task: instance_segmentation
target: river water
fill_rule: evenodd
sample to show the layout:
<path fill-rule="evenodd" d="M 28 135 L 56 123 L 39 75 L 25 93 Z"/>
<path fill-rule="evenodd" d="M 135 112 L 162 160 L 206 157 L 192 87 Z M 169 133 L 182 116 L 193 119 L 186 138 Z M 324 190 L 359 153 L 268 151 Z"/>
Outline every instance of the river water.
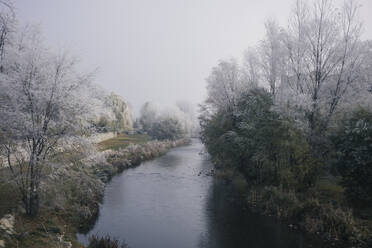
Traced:
<path fill-rule="evenodd" d="M 229 186 L 208 175 L 213 167 L 206 156 L 201 154 L 203 146 L 197 139 L 191 145 L 173 149 L 164 156 L 142 164 L 135 168 L 129 169 L 117 176 L 107 185 L 103 203 L 100 208 L 100 215 L 93 229 L 87 234 L 78 234 L 78 240 L 86 245 L 89 234 L 108 235 L 125 241 L 131 248 L 254 248 L 292 248 L 321 247 L 320 243 L 300 232 L 291 230 L 285 225 L 268 218 L 252 213 L 244 207 L 243 201 L 232 192 Z"/>

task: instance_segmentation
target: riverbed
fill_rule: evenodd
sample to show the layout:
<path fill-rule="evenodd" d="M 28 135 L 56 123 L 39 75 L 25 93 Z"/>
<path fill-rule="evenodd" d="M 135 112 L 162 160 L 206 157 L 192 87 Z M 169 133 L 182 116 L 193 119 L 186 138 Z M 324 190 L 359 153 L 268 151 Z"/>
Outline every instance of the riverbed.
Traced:
<path fill-rule="evenodd" d="M 319 241 L 301 232 L 289 229 L 286 225 L 269 218 L 252 213 L 245 207 L 244 198 L 240 197 L 225 183 L 211 176 L 213 166 L 203 151 L 203 146 L 196 138 L 191 145 L 172 149 L 165 155 L 154 160 L 143 163 L 137 167 L 129 169 L 114 178 L 106 187 L 103 203 L 100 207 L 100 215 L 91 231 L 87 234 L 78 234 L 79 241 L 86 245 L 89 235 L 95 234 L 102 236 L 108 234 L 113 237 L 123 240 L 132 248 L 238 248 L 242 247 L 259 248 L 291 248 L 322 247 Z"/>

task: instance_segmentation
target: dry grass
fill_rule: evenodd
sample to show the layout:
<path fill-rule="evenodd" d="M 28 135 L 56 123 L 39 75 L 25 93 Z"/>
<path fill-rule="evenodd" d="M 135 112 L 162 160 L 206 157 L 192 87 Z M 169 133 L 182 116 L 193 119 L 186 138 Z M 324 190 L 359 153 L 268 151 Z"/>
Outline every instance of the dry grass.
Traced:
<path fill-rule="evenodd" d="M 65 220 L 66 218 L 65 213 L 62 212 L 58 213 L 50 211 L 44 211 L 36 218 L 32 218 L 27 216 L 21 215 L 17 216 L 16 221 L 16 228 L 18 235 L 17 239 L 13 239 L 11 244 L 8 243 L 9 247 L 30 247 L 34 248 L 55 247 L 61 247 L 61 242 L 59 241 L 59 237 L 63 236 L 63 241 L 72 243 L 72 247 L 80 248 L 84 247 L 79 243 L 78 243 L 75 236 L 76 228 L 68 224 Z"/>

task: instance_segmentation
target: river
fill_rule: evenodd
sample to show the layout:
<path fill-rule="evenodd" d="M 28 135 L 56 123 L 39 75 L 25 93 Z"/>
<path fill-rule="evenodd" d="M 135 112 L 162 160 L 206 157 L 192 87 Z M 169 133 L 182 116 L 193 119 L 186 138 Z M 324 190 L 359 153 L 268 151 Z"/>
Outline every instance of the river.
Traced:
<path fill-rule="evenodd" d="M 205 155 L 200 154 L 204 147 L 197 139 L 191 145 L 173 149 L 163 156 L 151 161 L 145 162 L 135 168 L 129 169 L 117 176 L 107 185 L 103 203 L 100 207 L 100 215 L 92 230 L 87 234 L 78 234 L 78 240 L 86 245 L 88 236 L 93 234 L 104 235 L 108 234 L 119 239 L 124 239 L 131 248 L 252 248 L 292 248 L 321 247 L 320 243 L 300 232 L 291 230 L 285 225 L 272 219 L 252 213 L 243 206 L 242 201 L 231 191 L 230 187 L 209 175 L 213 166 Z"/>

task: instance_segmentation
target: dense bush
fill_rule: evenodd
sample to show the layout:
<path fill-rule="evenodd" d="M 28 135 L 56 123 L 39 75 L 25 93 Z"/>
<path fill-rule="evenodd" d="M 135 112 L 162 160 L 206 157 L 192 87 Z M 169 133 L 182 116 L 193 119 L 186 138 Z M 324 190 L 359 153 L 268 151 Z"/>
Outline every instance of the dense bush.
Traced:
<path fill-rule="evenodd" d="M 368 205 L 372 204 L 372 112 L 364 110 L 360 110 L 353 113 L 351 117 L 347 118 L 342 122 L 338 131 L 334 134 L 333 139 L 337 154 L 336 167 L 342 176 L 342 182 L 346 189 L 345 193 L 351 202 L 357 202 L 362 205 Z"/>
<path fill-rule="evenodd" d="M 295 128 L 292 120 L 282 118 L 278 113 L 273 110 L 273 103 L 271 95 L 264 89 L 260 88 L 254 88 L 242 94 L 239 98 L 236 109 L 232 112 L 218 112 L 209 119 L 202 120 L 202 138 L 209 152 L 217 163 L 232 167 L 243 173 L 250 184 L 261 185 L 282 185 L 288 188 L 293 188 L 297 190 L 305 190 L 314 184 L 319 171 L 319 163 L 312 156 L 311 148 L 303 134 Z"/>
<path fill-rule="evenodd" d="M 348 241 L 354 241 L 364 235 L 362 230 L 355 227 L 355 220 L 350 209 L 337 207 L 330 204 L 322 204 L 315 198 L 309 197 L 303 198 L 299 198 L 299 195 L 292 191 L 287 191 L 282 188 L 273 186 L 256 189 L 250 189 L 248 196 L 248 201 L 250 206 L 254 205 L 253 210 L 258 210 L 275 217 L 293 222 L 300 227 L 308 232 L 320 234 L 327 240 L 337 240 L 348 239 Z"/>
<path fill-rule="evenodd" d="M 158 139 L 159 140 L 174 140 L 182 138 L 185 134 L 181 124 L 178 120 L 170 117 L 168 118 L 161 119 L 153 123 L 152 127 L 148 130 L 148 134 L 154 138 Z"/>

